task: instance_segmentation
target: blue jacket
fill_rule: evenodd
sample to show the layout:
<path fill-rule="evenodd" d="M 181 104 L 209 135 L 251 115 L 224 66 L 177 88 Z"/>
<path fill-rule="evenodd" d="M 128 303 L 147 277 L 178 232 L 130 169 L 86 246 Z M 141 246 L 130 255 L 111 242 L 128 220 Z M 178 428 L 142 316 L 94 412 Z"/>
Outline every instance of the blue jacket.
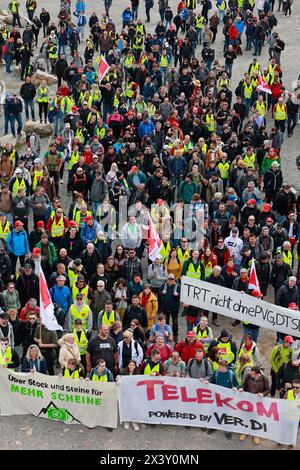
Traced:
<path fill-rule="evenodd" d="M 131 10 L 127 10 L 125 9 L 122 14 L 122 19 L 124 23 L 129 23 L 132 18 L 132 14 Z"/>
<path fill-rule="evenodd" d="M 78 14 L 82 12 L 82 11 L 85 12 L 86 8 L 86 6 L 85 1 L 77 1 L 75 6 L 76 10 L 76 14 L 77 12 Z"/>
<path fill-rule="evenodd" d="M 97 237 L 97 233 L 100 229 L 98 223 L 95 221 L 94 220 L 93 226 L 88 226 L 84 223 L 81 229 L 80 237 L 85 247 L 89 241 L 94 242 Z"/>
<path fill-rule="evenodd" d="M 138 134 L 140 139 L 141 139 L 145 136 L 149 136 L 155 129 L 155 127 L 152 121 L 149 119 L 148 123 L 141 122 L 138 127 Z"/>
<path fill-rule="evenodd" d="M 27 234 L 24 229 L 19 232 L 16 232 L 14 228 L 8 235 L 6 242 L 10 253 L 12 253 L 17 256 L 22 256 L 30 252 L 28 239 Z"/>
<path fill-rule="evenodd" d="M 237 21 L 236 20 L 235 25 L 239 34 L 242 34 L 244 30 L 244 21 L 239 22 Z"/>
<path fill-rule="evenodd" d="M 169 160 L 168 164 L 168 168 L 170 175 L 178 176 L 182 174 L 185 174 L 187 166 L 185 159 L 182 157 L 178 158 L 176 157 L 171 157 Z"/>
<path fill-rule="evenodd" d="M 67 313 L 69 308 L 73 302 L 71 292 L 69 288 L 70 287 L 64 286 L 60 288 L 58 285 L 54 285 L 49 291 L 51 297 L 53 302 L 59 304 L 62 308 L 64 310 L 65 314 Z"/>

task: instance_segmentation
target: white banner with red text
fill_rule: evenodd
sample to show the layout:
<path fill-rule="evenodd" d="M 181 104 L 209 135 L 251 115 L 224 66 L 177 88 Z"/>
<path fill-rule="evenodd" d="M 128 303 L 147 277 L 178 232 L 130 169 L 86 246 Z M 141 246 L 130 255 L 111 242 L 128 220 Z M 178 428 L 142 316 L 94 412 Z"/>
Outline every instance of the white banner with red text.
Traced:
<path fill-rule="evenodd" d="M 297 402 L 280 399 L 267 398 L 214 385 L 205 383 L 195 379 L 164 377 L 136 376 L 122 376 L 120 383 L 118 393 L 120 420 L 141 423 L 203 427 L 256 436 L 272 440 L 285 445 L 295 445 L 297 436 L 298 424 L 300 413 Z"/>
<path fill-rule="evenodd" d="M 180 300 L 185 304 L 193 306 L 256 325 L 278 332 L 285 333 L 296 337 L 300 337 L 300 312 L 275 305 L 261 300 L 244 293 L 202 281 L 183 276 L 181 283 L 181 295 Z"/>

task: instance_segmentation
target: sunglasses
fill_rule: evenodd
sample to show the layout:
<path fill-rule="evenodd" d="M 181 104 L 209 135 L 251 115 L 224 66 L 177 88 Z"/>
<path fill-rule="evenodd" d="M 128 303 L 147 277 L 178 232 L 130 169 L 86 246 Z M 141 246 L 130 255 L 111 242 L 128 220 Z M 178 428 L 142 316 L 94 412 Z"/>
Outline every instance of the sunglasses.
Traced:
<path fill-rule="evenodd" d="M 293 386 L 293 389 L 295 389 L 299 390 L 300 388 L 300 387 L 296 386 Z"/>

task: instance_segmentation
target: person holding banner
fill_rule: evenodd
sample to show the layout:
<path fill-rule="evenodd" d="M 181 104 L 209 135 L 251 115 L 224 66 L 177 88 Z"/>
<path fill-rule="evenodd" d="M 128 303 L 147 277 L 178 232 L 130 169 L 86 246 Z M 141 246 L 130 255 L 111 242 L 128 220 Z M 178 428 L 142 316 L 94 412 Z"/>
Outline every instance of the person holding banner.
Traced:
<path fill-rule="evenodd" d="M 151 353 L 150 354 L 150 358 L 146 359 L 141 365 L 140 369 L 140 373 L 143 375 L 157 376 L 165 374 L 162 362 L 161 361 L 161 356 L 160 352 L 156 349 L 152 349 Z"/>
<path fill-rule="evenodd" d="M 78 363 L 77 359 L 73 358 L 70 358 L 67 362 L 67 366 L 63 368 L 61 374 L 58 375 L 69 379 L 75 379 L 84 378 L 84 371 L 80 363 Z"/>
<path fill-rule="evenodd" d="M 210 345 L 209 350 L 216 346 L 218 347 L 220 360 L 226 360 L 228 365 L 234 364 L 236 360 L 237 351 L 237 347 L 235 342 L 233 341 L 231 336 L 229 334 L 226 329 L 222 329 L 219 338 L 216 339 L 212 341 Z"/>
<path fill-rule="evenodd" d="M 214 372 L 209 381 L 207 379 L 204 383 L 210 383 L 235 390 L 237 390 L 239 386 L 235 373 L 232 369 L 228 367 L 228 362 L 224 359 L 220 359 L 218 365 L 218 369 Z M 228 440 L 232 439 L 232 432 L 225 432 L 225 436 Z M 206 432 L 210 435 L 217 430 L 210 428 Z"/>
<path fill-rule="evenodd" d="M 22 364 L 22 372 L 29 373 L 37 372 L 43 374 L 47 375 L 47 365 L 45 360 L 41 353 L 40 349 L 37 345 L 31 344 L 28 349 L 26 353 L 26 355 L 23 359 Z"/>
<path fill-rule="evenodd" d="M 262 373 L 261 369 L 256 366 L 252 366 L 250 372 L 246 376 L 243 382 L 242 387 L 239 391 L 244 391 L 249 393 L 253 393 L 261 397 L 269 395 L 270 391 L 270 387 L 268 377 Z M 252 438 L 255 445 L 260 445 L 260 439 L 257 435 Z M 247 438 L 247 434 L 241 434 L 239 440 L 243 441 Z"/>
<path fill-rule="evenodd" d="M 58 341 L 57 332 L 54 330 L 48 330 L 43 323 L 37 326 L 35 333 L 34 341 L 37 343 L 46 361 L 49 375 L 55 375 L 54 370 L 54 364 L 56 360 L 56 350 L 58 346 Z"/>

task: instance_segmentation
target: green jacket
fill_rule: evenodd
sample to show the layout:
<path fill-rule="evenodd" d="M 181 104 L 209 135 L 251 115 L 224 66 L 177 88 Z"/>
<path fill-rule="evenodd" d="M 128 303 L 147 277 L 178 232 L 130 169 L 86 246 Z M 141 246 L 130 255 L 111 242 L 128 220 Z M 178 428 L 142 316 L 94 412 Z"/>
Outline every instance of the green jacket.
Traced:
<path fill-rule="evenodd" d="M 199 187 L 197 183 L 193 181 L 189 184 L 185 180 L 180 183 L 177 197 L 180 199 L 183 199 L 184 203 L 188 204 L 191 202 L 192 198 L 195 193 L 198 193 Z"/>
<path fill-rule="evenodd" d="M 281 168 L 281 160 L 279 157 L 273 158 L 272 159 L 266 154 L 263 159 L 262 165 L 261 168 L 263 174 L 265 174 L 271 167 L 271 166 L 274 162 L 278 162 Z"/>
<path fill-rule="evenodd" d="M 53 243 L 49 241 L 48 242 L 48 261 L 50 265 L 51 269 L 53 265 L 56 258 L 57 258 L 57 254 L 56 249 Z M 41 241 L 35 246 L 38 248 L 41 250 L 42 250 L 41 245 L 42 245 Z"/>

